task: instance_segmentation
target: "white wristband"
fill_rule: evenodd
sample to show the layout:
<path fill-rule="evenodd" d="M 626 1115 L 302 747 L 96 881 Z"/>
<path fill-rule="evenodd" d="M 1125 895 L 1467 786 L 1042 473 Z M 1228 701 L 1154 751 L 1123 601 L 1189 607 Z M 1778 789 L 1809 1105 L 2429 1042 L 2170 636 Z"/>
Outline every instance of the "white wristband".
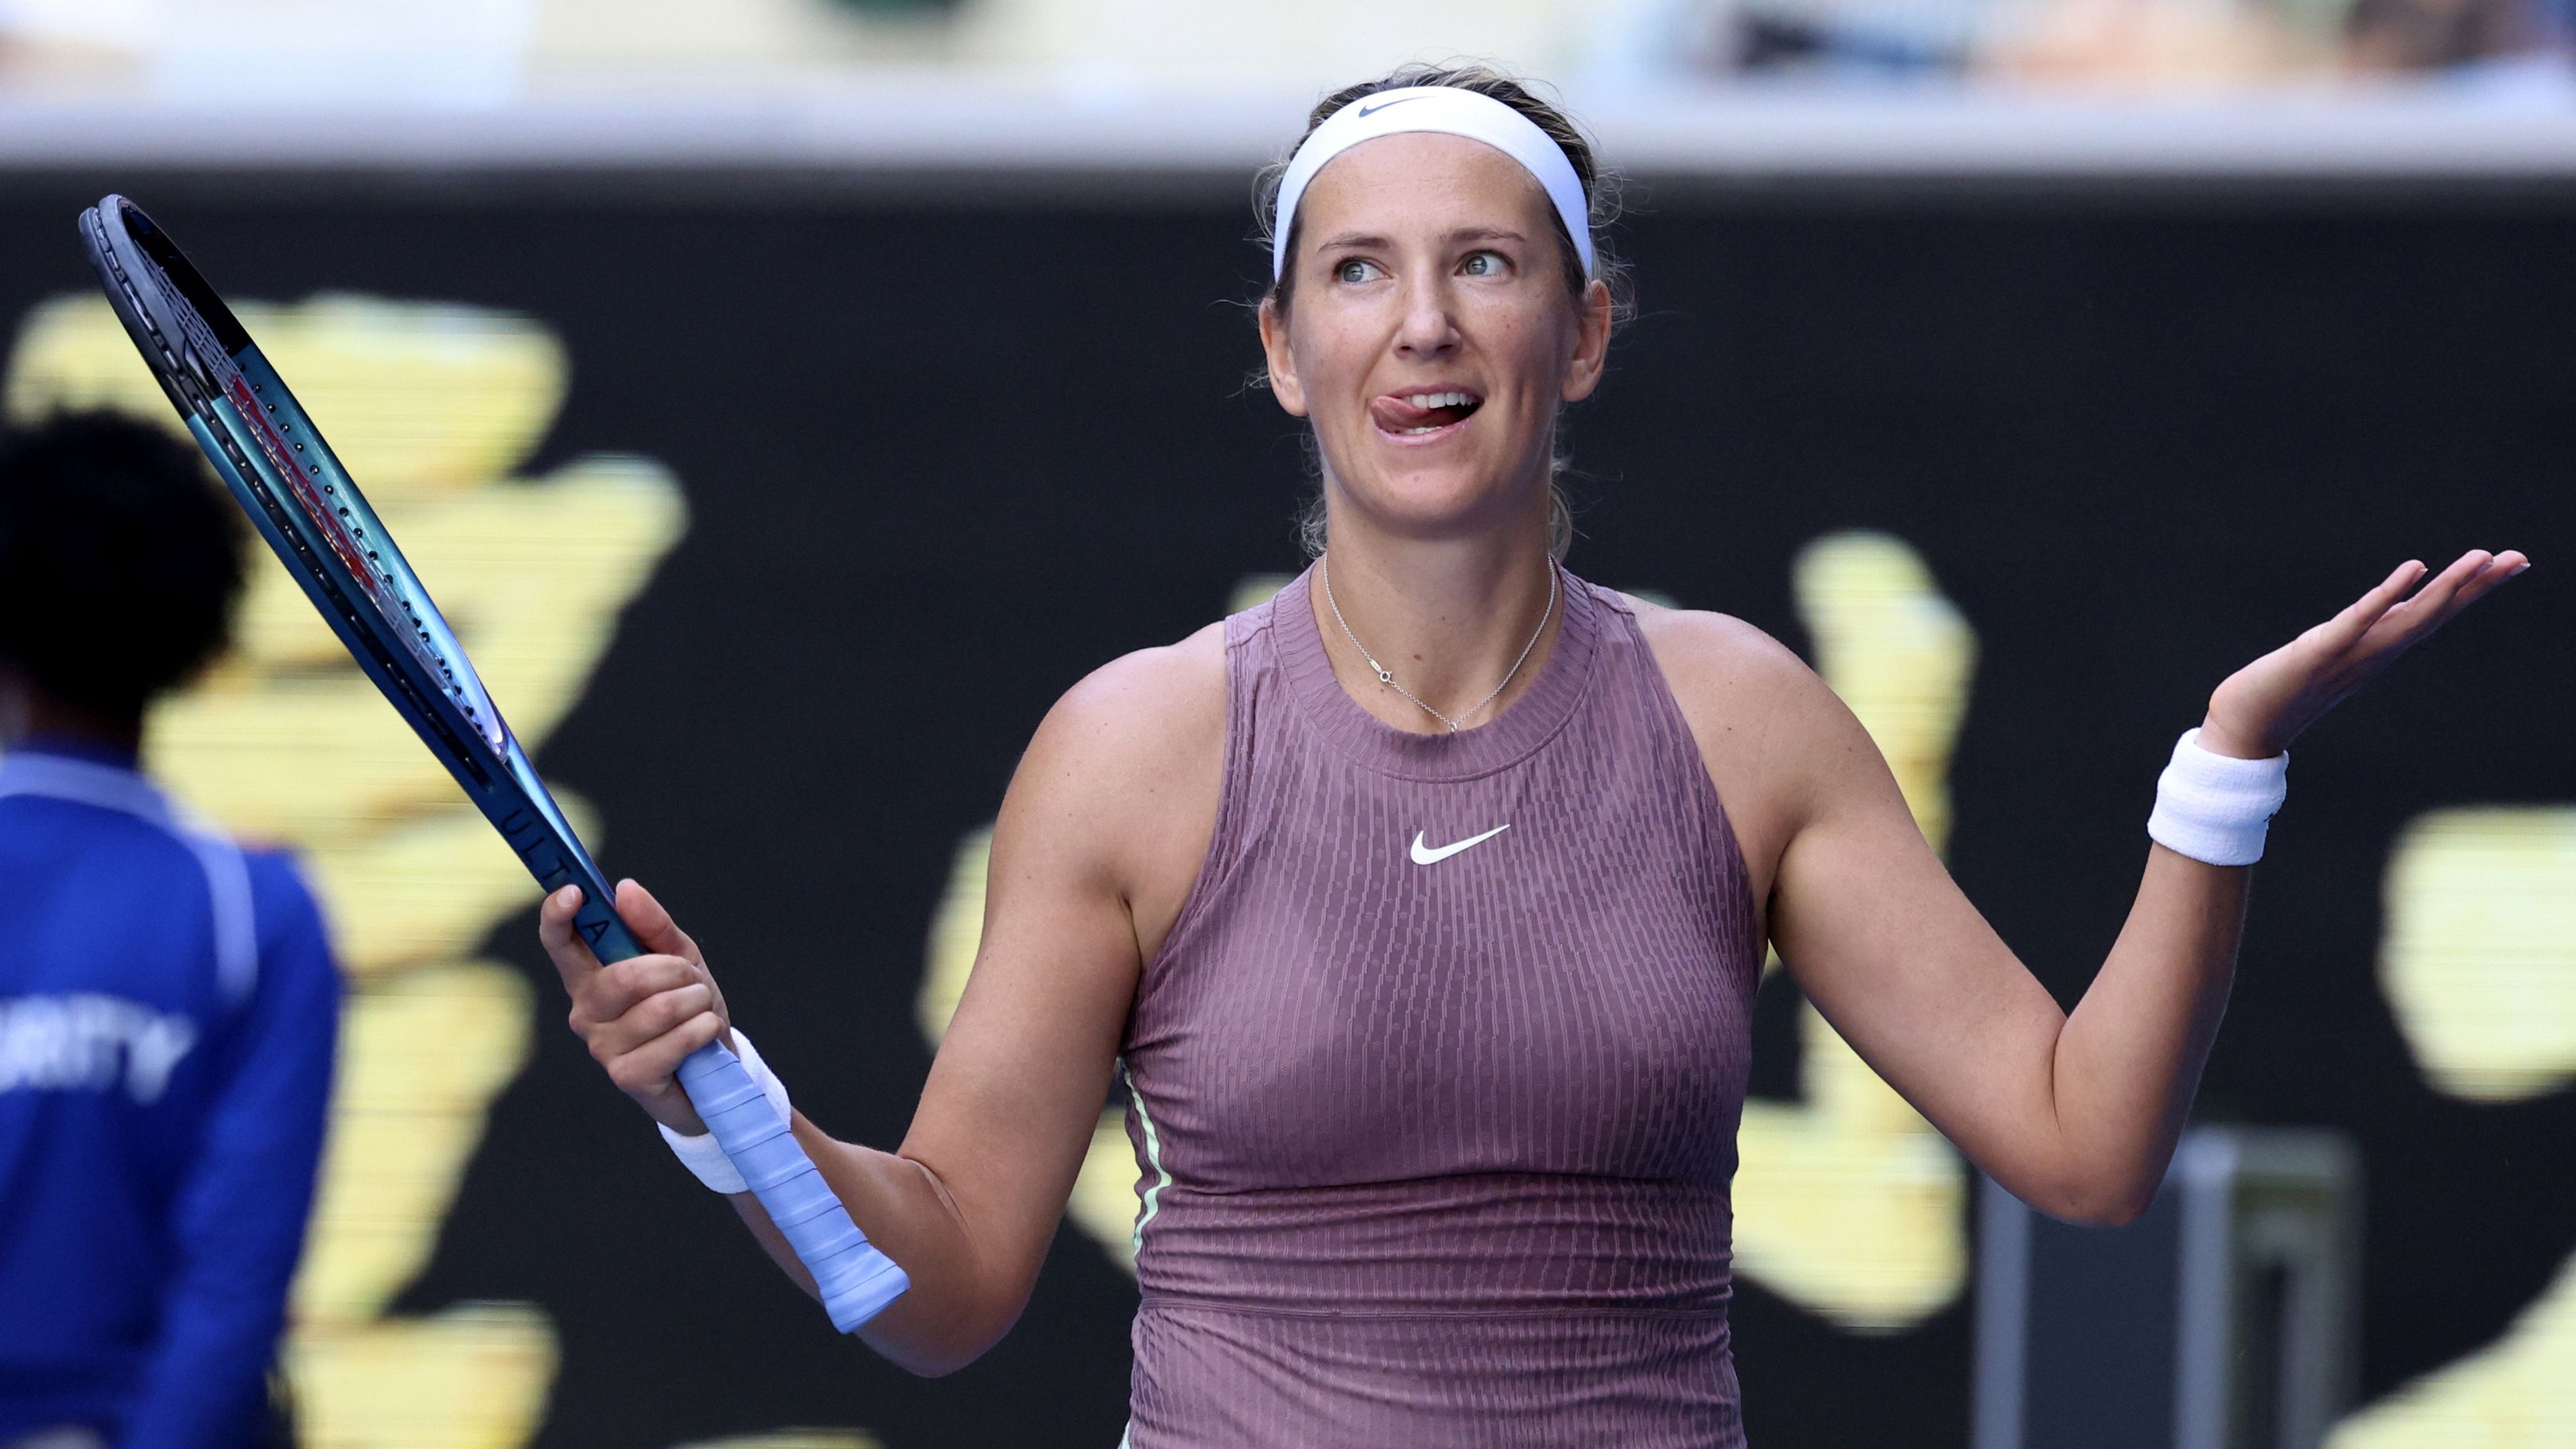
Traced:
<path fill-rule="evenodd" d="M 748 1184 L 710 1132 L 687 1136 L 657 1122 L 656 1126 L 677 1157 L 710 1189 L 728 1194 L 750 1191 Z M 733 1049 L 751 1078 L 778 1113 L 782 1121 L 790 1120 L 790 1101 L 782 1082 L 771 1072 L 748 1037 L 739 1027 L 732 1028 Z"/>
<path fill-rule="evenodd" d="M 2181 854 L 2216 866 L 2250 865 L 2261 858 L 2269 820 L 2286 798 L 2287 752 L 2260 761 L 2223 756 L 2201 748 L 2196 727 L 2181 735 L 2170 762 L 2159 779 L 2157 799 L 2147 827 L 2152 839 Z"/>

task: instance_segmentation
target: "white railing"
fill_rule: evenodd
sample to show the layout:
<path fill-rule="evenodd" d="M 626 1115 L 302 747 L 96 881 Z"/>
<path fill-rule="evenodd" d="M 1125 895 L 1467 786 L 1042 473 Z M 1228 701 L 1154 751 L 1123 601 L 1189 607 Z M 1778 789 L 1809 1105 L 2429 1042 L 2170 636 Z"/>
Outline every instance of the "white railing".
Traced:
<path fill-rule="evenodd" d="M 59 102 L 0 97 L 0 167 L 374 167 L 443 169 L 814 168 L 860 173 L 1122 173 L 1242 177 L 1297 134 L 1309 97 L 1113 94 L 956 81 L 922 74 L 753 96 L 619 91 L 480 107 Z M 1615 165 L 1647 177 L 1782 178 L 1875 176 L 2576 179 L 2576 92 L 2500 95 L 2428 86 L 2343 94 L 2320 91 L 2124 100 L 1938 89 L 1890 93 L 1744 89 L 1573 102 Z"/>

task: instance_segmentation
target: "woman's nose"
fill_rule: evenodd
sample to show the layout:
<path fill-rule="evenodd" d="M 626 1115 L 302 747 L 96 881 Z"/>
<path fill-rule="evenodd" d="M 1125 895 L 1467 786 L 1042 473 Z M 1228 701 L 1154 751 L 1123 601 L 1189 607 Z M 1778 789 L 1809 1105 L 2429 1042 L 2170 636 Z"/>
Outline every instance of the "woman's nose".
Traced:
<path fill-rule="evenodd" d="M 1436 285 L 1417 284 L 1406 286 L 1402 299 L 1403 308 L 1396 340 L 1398 350 L 1408 356 L 1439 356 L 1455 350 L 1459 338 L 1454 317 L 1444 290 Z"/>

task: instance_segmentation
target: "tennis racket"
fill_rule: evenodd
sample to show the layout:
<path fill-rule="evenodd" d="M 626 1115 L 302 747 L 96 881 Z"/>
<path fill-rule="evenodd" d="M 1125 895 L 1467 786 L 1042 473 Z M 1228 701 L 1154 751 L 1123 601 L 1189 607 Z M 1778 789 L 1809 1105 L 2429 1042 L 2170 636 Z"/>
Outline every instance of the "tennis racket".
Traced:
<path fill-rule="evenodd" d="M 241 324 L 165 233 L 131 202 L 112 193 L 79 217 L 84 246 L 117 315 L 170 400 L 257 529 L 366 673 L 548 891 L 575 883 L 585 896 L 575 926 L 602 963 L 643 954 L 613 906 L 612 892 L 482 686 L 462 648 L 386 529 Z M 853 1332 L 908 1288 L 905 1272 L 868 1242 L 739 1060 L 718 1041 L 693 1052 L 676 1073 L 688 1097 L 813 1277 L 836 1329 Z"/>

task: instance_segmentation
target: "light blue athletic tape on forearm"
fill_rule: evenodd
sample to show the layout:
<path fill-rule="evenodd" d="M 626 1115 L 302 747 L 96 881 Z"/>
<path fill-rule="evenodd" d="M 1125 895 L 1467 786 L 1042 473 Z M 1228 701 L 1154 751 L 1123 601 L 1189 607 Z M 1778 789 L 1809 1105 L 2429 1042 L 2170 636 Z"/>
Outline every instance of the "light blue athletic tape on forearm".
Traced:
<path fill-rule="evenodd" d="M 809 1272 L 836 1329 L 846 1334 L 865 1324 L 910 1286 L 902 1269 L 869 1243 L 742 1063 L 719 1043 L 711 1043 L 685 1059 L 676 1076 L 703 1120 Z"/>

